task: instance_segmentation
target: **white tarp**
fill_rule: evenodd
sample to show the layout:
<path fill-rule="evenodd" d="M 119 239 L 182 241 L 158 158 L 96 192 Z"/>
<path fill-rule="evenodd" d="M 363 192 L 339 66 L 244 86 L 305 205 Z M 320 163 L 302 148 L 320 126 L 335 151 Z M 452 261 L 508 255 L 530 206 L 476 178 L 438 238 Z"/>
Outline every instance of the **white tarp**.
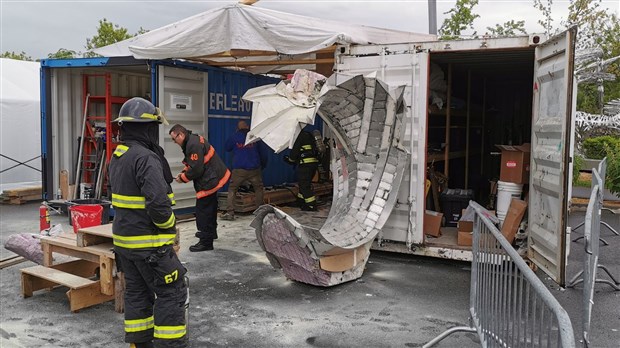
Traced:
<path fill-rule="evenodd" d="M 10 59 L 0 58 L 0 129 L 1 133 L 0 150 L 0 189 L 16 188 L 26 184 L 31 187 L 34 182 L 40 185 L 42 178 L 40 170 L 41 166 L 40 95 L 40 64 L 36 62 L 23 61 Z"/>
<path fill-rule="evenodd" d="M 95 53 L 108 57 L 121 56 L 132 56 L 139 59 L 189 58 L 215 54 L 233 50 L 245 50 L 268 51 L 291 55 L 307 53 L 329 47 L 336 43 L 343 44 L 351 43 L 364 44 L 375 43 L 380 44 L 431 41 L 436 39 L 434 35 L 420 34 L 351 24 L 303 16 L 239 4 L 235 4 L 207 11 L 109 46 L 95 49 Z"/>

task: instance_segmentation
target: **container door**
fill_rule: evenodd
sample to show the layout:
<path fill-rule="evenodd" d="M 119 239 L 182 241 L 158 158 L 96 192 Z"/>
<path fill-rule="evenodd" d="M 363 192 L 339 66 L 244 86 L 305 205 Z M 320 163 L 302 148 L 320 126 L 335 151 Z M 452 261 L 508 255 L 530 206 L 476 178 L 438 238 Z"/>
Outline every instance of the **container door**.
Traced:
<path fill-rule="evenodd" d="M 574 99 L 576 95 L 573 89 L 574 47 L 576 31 L 571 29 L 547 41 L 536 48 L 533 105 L 529 203 L 529 257 L 533 262 L 563 287 L 565 280 L 565 272 L 568 236 L 567 231 L 570 152 L 572 145 L 570 132 L 573 128 L 574 118 Z"/>
<path fill-rule="evenodd" d="M 165 155 L 170 165 L 173 176 L 180 172 L 183 167 L 182 161 L 184 156 L 180 147 L 173 142 L 168 134 L 169 128 L 178 123 L 198 134 L 205 135 L 208 129 L 207 120 L 206 96 L 207 84 L 207 73 L 194 70 L 176 68 L 167 66 L 158 66 L 158 105 L 165 115 L 170 125 L 162 127 L 160 142 L 165 151 Z M 195 207 L 195 191 L 192 183 L 180 184 L 173 181 L 172 186 L 176 201 L 175 209 Z"/>
<path fill-rule="evenodd" d="M 424 213 L 424 191 L 426 146 L 427 98 L 429 67 L 429 54 L 425 52 L 416 53 L 413 46 L 407 49 L 392 50 L 390 46 L 383 46 L 351 46 L 349 53 L 338 57 L 339 62 L 336 66 L 337 73 L 348 75 L 364 74 L 364 75 L 376 73 L 377 78 L 383 81 L 392 87 L 405 85 L 404 98 L 406 105 L 406 132 L 403 145 L 410 153 L 410 159 L 401 184 L 398 198 L 390 216 L 384 226 L 380 235 L 382 239 L 406 243 L 407 247 L 423 243 L 424 237 L 422 229 Z M 378 50 L 377 54 L 362 55 L 363 52 L 374 49 Z"/>

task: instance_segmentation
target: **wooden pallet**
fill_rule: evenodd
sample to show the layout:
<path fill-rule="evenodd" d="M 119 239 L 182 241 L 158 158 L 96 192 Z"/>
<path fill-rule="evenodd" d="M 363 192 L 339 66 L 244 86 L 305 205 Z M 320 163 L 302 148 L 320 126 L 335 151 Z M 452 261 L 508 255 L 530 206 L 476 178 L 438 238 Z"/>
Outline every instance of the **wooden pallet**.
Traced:
<path fill-rule="evenodd" d="M 292 186 L 287 188 L 282 188 L 269 190 L 265 190 L 264 195 L 264 204 L 281 205 L 296 202 L 298 191 L 298 186 Z M 251 212 L 258 208 L 254 192 L 250 193 L 237 193 L 235 200 L 235 212 L 239 212 L 244 213 Z M 318 197 L 324 196 L 332 194 L 332 182 L 327 183 L 313 183 L 312 187 L 315 194 Z M 220 210 L 227 210 L 227 193 L 220 193 L 218 196 L 218 206 Z"/>
<path fill-rule="evenodd" d="M 42 200 L 42 186 L 34 186 L 32 187 L 27 187 L 15 189 L 4 190 L 0 195 L 0 199 L 1 203 L 5 204 L 9 204 L 18 205 L 23 204 L 29 201 Z"/>

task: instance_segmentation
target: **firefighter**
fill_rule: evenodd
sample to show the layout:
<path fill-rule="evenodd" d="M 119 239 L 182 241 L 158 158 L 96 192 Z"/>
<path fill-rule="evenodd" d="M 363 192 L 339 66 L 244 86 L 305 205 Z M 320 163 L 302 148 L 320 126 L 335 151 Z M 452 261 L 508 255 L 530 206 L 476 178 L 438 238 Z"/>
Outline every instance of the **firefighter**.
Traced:
<path fill-rule="evenodd" d="M 199 252 L 213 250 L 213 241 L 218 238 L 217 231 L 217 214 L 218 206 L 217 191 L 228 183 L 231 173 L 220 158 L 212 145 L 203 137 L 194 133 L 177 123 L 170 129 L 169 133 L 173 142 L 180 146 L 184 154 L 184 169 L 177 175 L 175 180 L 180 183 L 187 183 L 192 180 L 196 194 L 196 205 L 195 209 L 197 230 L 195 236 L 199 238 L 199 242 L 189 247 L 190 252 Z"/>
<path fill-rule="evenodd" d="M 125 278 L 124 309 L 125 342 L 136 348 L 161 347 L 187 347 L 185 313 L 184 306 L 187 294 L 184 278 L 186 271 L 173 249 L 176 232 L 176 222 L 172 207 L 174 198 L 170 184 L 173 179 L 162 149 L 158 144 L 159 124 L 166 121 L 158 108 L 144 98 L 135 97 L 122 104 L 117 120 L 120 130 L 121 142 L 113 153 L 109 168 L 109 178 L 115 217 L 113 223 L 113 240 L 116 261 Z"/>
<path fill-rule="evenodd" d="M 318 168 L 319 160 L 317 157 L 318 152 L 312 130 L 310 126 L 306 126 L 300 133 L 295 141 L 294 145 L 290 152 L 289 156 L 284 156 L 284 160 L 290 164 L 297 165 L 296 171 L 299 189 L 297 200 L 302 211 L 317 211 L 317 201 L 312 189 L 312 180 Z"/>

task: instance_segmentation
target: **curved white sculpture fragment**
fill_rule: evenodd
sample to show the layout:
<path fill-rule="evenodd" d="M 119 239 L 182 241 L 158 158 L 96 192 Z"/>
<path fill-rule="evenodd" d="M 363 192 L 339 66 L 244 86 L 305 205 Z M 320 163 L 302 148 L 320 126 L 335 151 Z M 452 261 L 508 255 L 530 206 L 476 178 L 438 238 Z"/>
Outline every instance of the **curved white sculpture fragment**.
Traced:
<path fill-rule="evenodd" d="M 317 230 L 300 224 L 290 216 L 272 206 L 262 206 L 257 211 L 252 226 L 256 228 L 257 239 L 274 267 L 282 268 L 288 278 L 318 286 L 330 286 L 359 278 L 368 259 L 370 246 L 389 216 L 396 201 L 400 185 L 408 160 L 408 155 L 401 142 L 404 136 L 403 112 L 404 108 L 402 96 L 404 88 L 398 88 L 391 93 L 387 85 L 373 77 L 366 77 L 358 75 L 341 84 L 323 89 L 315 110 L 332 132 L 336 145 L 332 150 L 331 170 L 334 182 L 333 200 L 329 214 L 323 226 Z M 266 106 L 264 101 L 254 107 Z"/>

